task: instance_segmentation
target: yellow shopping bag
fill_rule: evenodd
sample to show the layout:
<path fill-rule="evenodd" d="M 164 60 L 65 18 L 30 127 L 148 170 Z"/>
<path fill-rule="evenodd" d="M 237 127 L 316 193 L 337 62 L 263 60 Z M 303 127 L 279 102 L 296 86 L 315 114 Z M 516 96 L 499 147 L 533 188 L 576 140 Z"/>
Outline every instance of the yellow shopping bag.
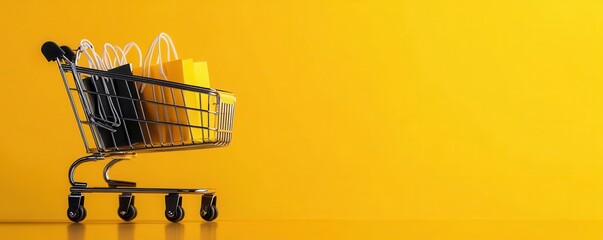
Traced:
<path fill-rule="evenodd" d="M 148 120 L 159 123 L 148 124 L 154 131 L 148 131 L 145 140 L 154 144 L 183 144 L 205 142 L 215 139 L 208 129 L 212 125 L 215 117 L 208 113 L 212 105 L 205 101 L 202 93 L 152 85 L 147 89 L 141 85 L 141 97 L 149 102 L 144 103 L 143 107 Z M 191 59 L 179 59 L 171 40 L 166 34 L 162 33 L 153 42 L 145 60 L 144 67 L 133 69 L 134 74 L 159 79 L 185 84 L 209 88 L 209 76 L 206 62 L 195 62 Z M 167 53 L 167 62 L 161 58 L 160 44 L 162 40 L 168 43 Z M 149 66 L 152 60 L 155 46 L 158 46 L 157 63 Z M 177 60 L 170 61 L 170 49 Z"/>
<path fill-rule="evenodd" d="M 175 105 L 172 111 L 168 111 L 169 119 L 171 123 L 176 123 L 181 125 L 171 125 L 167 132 L 172 134 L 173 141 L 178 142 L 189 143 L 202 137 L 203 133 L 202 127 L 203 127 L 201 111 L 201 102 L 200 93 L 191 91 L 175 91 L 172 89 L 166 90 L 168 93 L 167 103 Z M 191 59 L 185 59 L 168 62 L 163 65 L 167 80 L 180 83 L 196 86 L 209 87 L 209 79 L 207 75 L 207 68 L 203 69 L 203 66 L 207 66 L 205 62 L 195 62 Z"/>
<path fill-rule="evenodd" d="M 215 131 L 210 131 L 210 129 L 215 128 L 215 115 L 208 113 L 213 109 L 215 109 L 215 97 L 205 94 L 196 94 L 193 98 L 194 109 L 199 107 L 200 111 L 194 111 L 191 113 L 194 117 L 190 118 L 192 124 L 202 127 L 193 132 L 193 142 L 215 142 Z M 194 68 L 195 78 L 197 82 L 198 86 L 210 88 L 210 84 L 207 63 L 205 62 L 194 62 Z"/>
<path fill-rule="evenodd" d="M 166 126 L 164 123 L 170 121 L 166 115 L 167 107 L 161 103 L 165 103 L 165 95 L 162 93 L 163 87 L 155 85 L 138 83 L 137 81 L 136 88 L 138 89 L 140 97 L 144 101 L 138 106 L 140 114 L 139 118 L 144 118 L 145 121 L 142 127 L 144 142 L 156 146 L 166 142 L 167 136 Z M 143 67 L 135 67 L 132 69 L 133 75 L 137 75 L 151 77 L 156 77 L 160 75 L 159 68 L 160 67 L 156 66 L 150 68 L 150 74 L 143 74 Z"/>
<path fill-rule="evenodd" d="M 172 112 L 170 116 L 172 121 L 191 126 L 190 128 L 186 128 L 180 133 L 182 129 L 172 128 L 172 132 L 177 131 L 176 138 L 178 141 L 191 142 L 204 142 L 208 137 L 209 133 L 207 129 L 209 122 L 202 119 L 209 119 L 207 113 L 208 107 L 204 103 L 203 95 L 207 95 L 201 93 L 190 91 L 184 91 L 184 93 L 179 92 L 175 93 L 174 100 L 174 105 L 187 106 L 187 110 L 180 108 L 177 112 Z M 164 64 L 166 71 L 167 79 L 171 81 L 202 87 L 209 88 L 209 78 L 206 62 L 194 62 L 190 59 L 185 60 L 169 62 Z M 182 65 L 182 71 L 178 68 Z"/>
<path fill-rule="evenodd" d="M 141 98 L 149 102 L 143 103 L 143 109 L 146 119 L 153 122 L 163 122 L 161 123 L 148 123 L 149 131 L 145 134 L 147 142 L 155 144 L 166 143 L 173 143 L 208 142 L 215 138 L 208 129 L 215 124 L 214 121 L 215 115 L 208 113 L 215 102 L 209 102 L 214 100 L 207 95 L 191 91 L 183 91 L 166 87 L 147 84 L 145 87 L 139 86 L 138 89 L 142 89 L 141 94 Z M 206 62 L 195 62 L 191 59 L 182 59 L 163 63 L 161 70 L 158 64 L 150 66 L 150 73 L 148 77 L 160 79 L 164 77 L 169 81 L 209 88 L 209 80 Z M 133 70 L 134 75 L 142 75 L 142 68 L 136 66 Z"/>

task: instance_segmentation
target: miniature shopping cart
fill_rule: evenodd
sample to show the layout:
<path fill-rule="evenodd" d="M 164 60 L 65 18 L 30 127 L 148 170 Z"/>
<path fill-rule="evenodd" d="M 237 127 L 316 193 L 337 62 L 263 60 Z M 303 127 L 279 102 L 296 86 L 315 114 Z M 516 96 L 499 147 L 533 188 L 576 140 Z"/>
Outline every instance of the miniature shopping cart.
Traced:
<path fill-rule="evenodd" d="M 84 193 L 120 193 L 119 200 L 118 216 L 126 221 L 133 220 L 138 213 L 134 205 L 134 193 L 158 193 L 165 194 L 165 217 L 172 222 L 180 222 L 184 216 L 181 194 L 202 194 L 200 216 L 207 221 L 213 221 L 218 215 L 216 204 L 217 199 L 213 190 L 202 188 L 187 189 L 175 188 L 138 188 L 134 182 L 110 179 L 109 170 L 118 162 L 136 156 L 136 152 L 179 150 L 219 147 L 227 146 L 231 141 L 235 101 L 234 94 L 223 91 L 133 75 L 131 69 L 113 70 L 105 71 L 77 66 L 75 60 L 81 49 L 72 50 L 65 46 L 59 47 L 55 42 L 45 42 L 42 47 L 42 52 L 47 60 L 57 62 L 77 123 L 87 153 L 92 154 L 78 159 L 69 167 L 70 194 L 68 198 L 68 206 L 67 217 L 74 222 L 85 220 Z M 105 159 L 111 159 L 104 168 L 103 177 L 109 187 L 89 187 L 86 183 L 74 181 L 74 170 L 83 163 Z"/>

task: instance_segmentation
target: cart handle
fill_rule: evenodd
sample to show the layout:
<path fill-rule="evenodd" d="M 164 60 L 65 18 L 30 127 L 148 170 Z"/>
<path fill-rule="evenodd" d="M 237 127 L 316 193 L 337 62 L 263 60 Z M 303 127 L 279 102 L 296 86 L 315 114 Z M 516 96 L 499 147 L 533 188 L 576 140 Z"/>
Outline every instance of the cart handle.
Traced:
<path fill-rule="evenodd" d="M 65 57 L 69 60 L 73 62 L 75 59 L 76 55 L 72 49 L 70 47 L 66 46 L 60 46 L 54 42 L 50 41 L 47 41 L 42 45 L 41 50 L 47 61 L 55 61 L 60 58 L 64 56 Z"/>
<path fill-rule="evenodd" d="M 65 55 L 65 51 L 62 49 L 55 43 L 51 41 L 47 41 L 42 45 L 41 49 L 42 53 L 45 57 L 48 62 L 57 60 L 58 59 Z"/>
<path fill-rule="evenodd" d="M 47 41 L 42 45 L 41 50 L 43 54 L 48 61 L 55 61 L 59 62 L 60 67 L 62 67 L 61 60 L 64 62 L 69 64 L 69 68 L 71 68 L 74 73 L 74 77 L 76 80 L 76 84 L 83 84 L 78 82 L 79 78 L 75 76 L 76 73 L 75 68 L 77 68 L 74 63 L 76 55 L 71 48 L 67 46 L 63 46 L 59 47 L 59 45 L 51 41 Z M 119 121 L 120 121 L 114 106 L 110 100 L 109 102 L 111 109 L 116 117 L 116 121 L 109 121 L 106 116 L 98 117 L 91 113 L 92 111 L 85 106 L 89 106 L 89 104 L 86 100 L 86 98 L 82 99 L 85 103 L 83 103 L 85 112 L 90 120 L 90 123 L 108 130 L 112 132 L 118 131 L 111 126 L 118 127 L 121 125 Z M 78 87 L 79 94 L 83 96 L 84 92 L 80 90 L 79 91 L 80 87 Z M 66 81 L 64 77 L 66 77 L 63 74 L 63 80 Z M 65 82 L 65 83 L 67 87 L 67 83 Z"/>
<path fill-rule="evenodd" d="M 64 51 L 64 55 L 69 61 L 74 62 L 75 62 L 76 56 L 75 52 L 69 47 L 64 45 L 59 48 Z"/>

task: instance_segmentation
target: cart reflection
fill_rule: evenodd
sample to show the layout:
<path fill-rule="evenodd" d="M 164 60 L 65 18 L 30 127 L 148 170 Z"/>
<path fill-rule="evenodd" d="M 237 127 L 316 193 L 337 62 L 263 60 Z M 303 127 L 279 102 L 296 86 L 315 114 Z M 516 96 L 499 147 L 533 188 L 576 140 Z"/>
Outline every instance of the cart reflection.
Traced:
<path fill-rule="evenodd" d="M 155 237 L 164 235 L 166 240 L 181 240 L 185 239 L 185 231 L 187 227 L 193 227 L 197 224 L 199 224 L 199 239 L 204 240 L 217 240 L 216 231 L 218 223 L 213 222 L 191 223 L 173 223 L 161 224 L 151 223 L 147 224 L 143 223 L 125 222 L 120 223 L 88 223 L 84 224 L 80 223 L 72 223 L 67 226 L 67 240 L 86 240 L 86 231 L 97 234 L 99 232 L 97 228 L 101 228 L 105 229 L 107 225 L 116 225 L 117 231 L 117 239 L 122 240 L 137 239 L 135 238 L 148 239 L 152 235 Z M 98 238 L 107 239 L 108 235 L 112 235 L 110 231 L 104 234 L 93 236 L 88 236 L 89 239 L 96 239 Z M 161 231 L 161 227 L 163 224 L 163 234 L 162 234 L 156 230 Z"/>

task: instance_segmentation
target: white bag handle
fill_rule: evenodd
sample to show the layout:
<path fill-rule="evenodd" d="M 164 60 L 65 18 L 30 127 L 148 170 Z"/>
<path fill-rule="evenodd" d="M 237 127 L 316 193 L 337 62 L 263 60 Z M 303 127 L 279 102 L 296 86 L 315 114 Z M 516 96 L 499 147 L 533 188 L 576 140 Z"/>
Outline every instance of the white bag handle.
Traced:
<path fill-rule="evenodd" d="M 121 61 L 119 61 L 120 57 L 120 52 L 123 54 L 123 52 L 119 47 L 113 46 L 113 45 L 109 43 L 105 43 L 104 46 L 102 54 L 102 58 L 103 62 L 108 69 L 112 69 L 116 67 L 115 65 L 117 64 L 121 65 Z M 112 50 L 113 54 L 113 58 L 111 59 L 109 50 Z M 121 50 L 119 53 L 117 49 Z"/>
<path fill-rule="evenodd" d="M 101 56 L 100 56 L 95 52 L 93 44 L 88 40 L 83 38 L 80 42 L 80 46 L 79 47 L 80 51 L 77 51 L 75 62 L 76 66 L 79 60 L 80 56 L 78 56 L 82 53 L 85 53 L 84 54 L 88 60 L 88 64 L 90 68 L 102 70 L 107 70 L 105 65 Z"/>
<path fill-rule="evenodd" d="M 154 52 L 156 45 L 158 48 L 158 58 L 156 64 L 162 62 L 161 53 L 161 40 L 165 41 L 167 45 L 167 61 L 171 61 L 171 51 L 173 51 L 174 60 L 178 60 L 179 58 L 174 44 L 172 40 L 169 36 L 168 34 L 162 32 L 153 40 L 145 58 L 145 63 L 144 61 L 145 66 L 150 65 L 151 63 Z"/>
<path fill-rule="evenodd" d="M 167 46 L 167 56 L 166 58 L 168 62 L 171 61 L 171 57 L 173 52 L 174 60 L 178 60 L 179 58 L 174 44 L 172 40 L 168 34 L 162 32 L 157 36 L 151 44 L 144 61 L 143 66 L 143 76 L 147 77 L 150 76 L 151 71 L 151 67 L 154 53 L 155 53 L 155 48 L 157 48 L 157 59 L 155 64 L 159 65 L 159 71 L 163 79 L 167 80 L 165 73 L 162 66 L 163 60 L 161 52 L 161 41 L 165 41 Z M 142 93 L 146 85 L 142 83 L 140 91 Z"/>
<path fill-rule="evenodd" d="M 133 47 L 136 49 L 139 57 L 139 61 L 138 66 L 141 67 L 143 66 L 142 53 L 142 52 L 139 46 L 134 42 L 130 42 L 123 46 L 121 63 L 120 64 L 122 65 L 127 63 L 127 59 L 126 57 L 129 52 L 132 48 Z"/>
<path fill-rule="evenodd" d="M 128 63 L 127 55 L 133 47 L 136 49 L 139 57 L 138 66 L 142 67 L 142 53 L 138 45 L 134 42 L 128 42 L 123 48 L 123 49 L 118 46 L 113 45 L 108 43 L 105 43 L 103 52 L 102 56 L 103 62 L 107 68 L 113 68 L 124 65 Z M 111 52 L 113 52 L 113 58 L 111 58 Z"/>

